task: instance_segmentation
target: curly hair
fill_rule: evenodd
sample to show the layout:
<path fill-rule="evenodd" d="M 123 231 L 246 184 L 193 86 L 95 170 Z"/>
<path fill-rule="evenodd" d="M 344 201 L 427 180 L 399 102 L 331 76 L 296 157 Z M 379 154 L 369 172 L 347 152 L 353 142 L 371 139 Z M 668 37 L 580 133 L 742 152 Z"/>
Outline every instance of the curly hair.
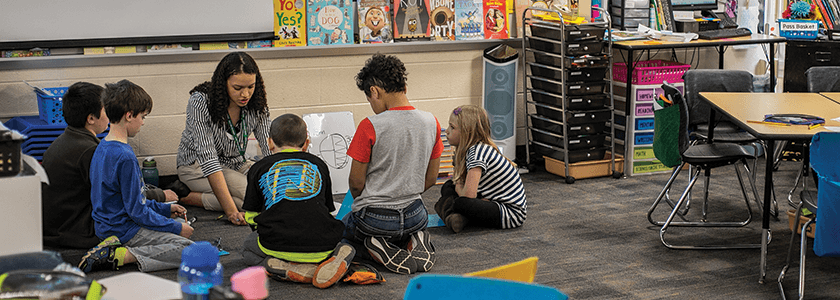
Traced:
<path fill-rule="evenodd" d="M 365 65 L 355 77 L 357 87 L 361 90 L 368 96 L 370 96 L 370 86 L 376 86 L 382 88 L 388 93 L 402 92 L 406 92 L 407 72 L 405 66 L 396 56 L 388 55 L 377 53 L 367 60 Z"/>
<path fill-rule="evenodd" d="M 190 91 L 190 95 L 196 92 L 203 92 L 207 97 L 207 101 L 208 111 L 212 122 L 221 126 L 227 126 L 226 122 L 230 100 L 227 90 L 227 81 L 231 76 L 239 74 L 256 74 L 255 88 L 250 100 L 244 109 L 258 112 L 268 114 L 268 108 L 264 83 L 258 67 L 255 61 L 251 56 L 244 52 L 232 52 L 225 56 L 219 63 L 216 68 L 210 81 L 205 82 L 196 86 Z"/>

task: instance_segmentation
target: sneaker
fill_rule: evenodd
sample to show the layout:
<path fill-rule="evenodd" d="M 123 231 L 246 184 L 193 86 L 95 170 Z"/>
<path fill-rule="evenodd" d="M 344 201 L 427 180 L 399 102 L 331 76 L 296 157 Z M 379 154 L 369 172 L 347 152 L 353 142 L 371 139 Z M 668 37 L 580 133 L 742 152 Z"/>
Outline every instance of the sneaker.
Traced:
<path fill-rule="evenodd" d="M 408 248 L 412 257 L 415 261 L 418 271 L 425 272 L 430 271 L 436 260 L 434 247 L 430 241 L 430 235 L 426 230 L 422 230 L 411 235 Z"/>
<path fill-rule="evenodd" d="M 417 268 L 416 263 L 408 251 L 402 249 L 380 237 L 369 237 L 365 239 L 364 244 L 368 251 L 374 259 L 385 266 L 390 271 L 400 274 L 411 274 L 416 272 Z"/>
<path fill-rule="evenodd" d="M 348 272 L 350 264 L 355 256 L 355 249 L 351 246 L 340 242 L 339 244 L 328 259 L 320 264 L 315 271 L 313 278 L 313 285 L 319 288 L 328 288 L 340 280 Z"/>
<path fill-rule="evenodd" d="M 444 221 L 445 225 L 456 233 L 461 232 L 466 225 L 468 221 L 466 217 L 461 214 L 457 213 L 452 213 L 448 215 Z"/>
<path fill-rule="evenodd" d="M 295 263 L 271 257 L 264 260 L 262 264 L 267 272 L 269 277 L 276 280 L 297 282 L 304 283 L 312 283 L 314 275 L 318 266 L 317 264 L 303 263 Z"/>
<path fill-rule="evenodd" d="M 84 272 L 87 273 L 96 270 L 108 269 L 113 270 L 117 270 L 118 263 L 114 258 L 115 254 L 115 250 L 119 247 L 120 243 L 119 239 L 115 236 L 109 236 L 109 237 L 100 242 L 98 245 L 92 248 L 82 257 L 78 267 Z"/>

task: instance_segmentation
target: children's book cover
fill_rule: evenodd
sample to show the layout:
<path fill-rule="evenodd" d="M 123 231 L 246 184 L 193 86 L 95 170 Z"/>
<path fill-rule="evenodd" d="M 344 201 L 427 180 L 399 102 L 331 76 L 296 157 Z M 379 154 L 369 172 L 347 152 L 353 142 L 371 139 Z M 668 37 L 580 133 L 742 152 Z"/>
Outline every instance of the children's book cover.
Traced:
<path fill-rule="evenodd" d="M 428 39 L 428 35 L 429 13 L 426 5 L 423 0 L 394 0 L 394 39 L 399 41 L 422 40 Z"/>
<path fill-rule="evenodd" d="M 352 0 L 308 0 L 307 6 L 308 32 L 308 45 L 313 46 L 324 45 L 353 44 L 353 27 L 354 5 Z"/>
<path fill-rule="evenodd" d="M 429 34 L 432 40 L 439 41 L 444 41 L 455 40 L 455 0 L 425 0 L 430 11 Z"/>
<path fill-rule="evenodd" d="M 274 47 L 306 46 L 306 23 L 305 13 L 306 13 L 304 0 L 274 0 L 274 33 L 277 38 L 273 43 Z"/>
<path fill-rule="evenodd" d="M 484 5 L 483 9 L 484 13 L 484 30 L 486 39 L 505 39 L 509 38 L 508 26 L 507 24 L 508 20 L 506 12 L 507 11 L 506 4 L 506 0 L 484 0 Z"/>
<path fill-rule="evenodd" d="M 359 37 L 362 44 L 371 43 L 393 43 L 393 36 L 392 32 L 390 0 L 358 0 L 359 32 Z"/>
<path fill-rule="evenodd" d="M 469 40 L 484 39 L 483 25 L 482 21 L 483 5 L 483 0 L 455 0 L 455 13 L 456 17 L 455 32 L 457 40 Z"/>

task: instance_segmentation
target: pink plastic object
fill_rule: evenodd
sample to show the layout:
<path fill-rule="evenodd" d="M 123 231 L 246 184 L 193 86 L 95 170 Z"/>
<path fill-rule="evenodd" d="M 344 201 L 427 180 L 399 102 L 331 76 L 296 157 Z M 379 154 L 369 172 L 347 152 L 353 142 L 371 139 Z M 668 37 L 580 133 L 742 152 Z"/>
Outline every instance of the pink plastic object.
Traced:
<path fill-rule="evenodd" d="M 249 300 L 265 299 L 268 297 L 267 276 L 265 268 L 261 266 L 257 266 L 244 269 L 232 275 L 231 278 L 232 290 L 242 295 L 244 299 Z"/>
<path fill-rule="evenodd" d="M 633 84 L 645 85 L 650 84 L 660 84 L 664 81 L 671 83 L 683 82 L 682 75 L 692 66 L 677 62 L 658 60 L 651 60 L 637 62 L 633 70 Z M 626 83 L 627 81 L 627 67 L 625 63 L 614 63 L 613 68 L 613 80 Z"/>

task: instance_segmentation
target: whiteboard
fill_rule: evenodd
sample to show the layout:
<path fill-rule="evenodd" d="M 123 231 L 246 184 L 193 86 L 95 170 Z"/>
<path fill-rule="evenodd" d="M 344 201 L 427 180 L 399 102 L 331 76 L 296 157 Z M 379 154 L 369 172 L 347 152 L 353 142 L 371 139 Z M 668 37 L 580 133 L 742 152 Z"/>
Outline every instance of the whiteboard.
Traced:
<path fill-rule="evenodd" d="M 307 114 L 302 117 L 306 124 L 310 138 L 310 145 L 308 152 L 320 157 L 326 163 L 329 168 L 333 194 L 340 194 L 347 193 L 349 189 L 349 176 L 352 159 L 346 153 L 355 132 L 355 123 L 351 112 L 333 112 L 331 113 L 319 113 Z"/>
<path fill-rule="evenodd" d="M 273 2 L 269 0 L 203 0 L 195 1 L 173 0 L 92 0 L 70 1 L 40 0 L 12 0 L 3 2 L 0 12 L 0 42 L 40 41 L 88 39 L 150 37 L 192 35 L 221 34 L 273 32 Z"/>

